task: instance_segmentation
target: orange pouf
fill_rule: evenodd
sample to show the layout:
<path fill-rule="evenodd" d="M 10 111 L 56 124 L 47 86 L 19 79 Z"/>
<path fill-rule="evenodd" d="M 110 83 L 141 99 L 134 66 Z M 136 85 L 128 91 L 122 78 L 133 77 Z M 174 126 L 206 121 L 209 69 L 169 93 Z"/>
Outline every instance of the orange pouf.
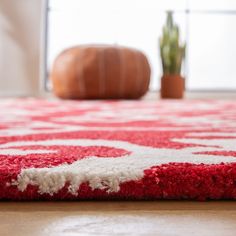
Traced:
<path fill-rule="evenodd" d="M 70 48 L 62 52 L 55 60 L 50 77 L 53 83 L 53 90 L 56 95 L 61 98 L 70 99 L 132 99 L 139 98 L 147 92 L 150 79 L 150 67 L 146 56 L 141 52 L 137 50 L 119 46 L 97 45 L 83 45 Z"/>

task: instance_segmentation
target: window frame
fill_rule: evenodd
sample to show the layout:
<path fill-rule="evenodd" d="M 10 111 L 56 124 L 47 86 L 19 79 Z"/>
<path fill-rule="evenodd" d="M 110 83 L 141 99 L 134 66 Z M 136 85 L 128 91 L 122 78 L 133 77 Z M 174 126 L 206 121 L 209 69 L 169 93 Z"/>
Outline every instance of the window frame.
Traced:
<path fill-rule="evenodd" d="M 51 12 L 49 1 L 51 0 L 43 0 L 43 4 L 42 35 L 42 50 L 41 55 L 42 53 L 41 60 L 41 87 L 43 91 L 49 92 L 51 91 L 49 79 L 49 73 L 47 69 L 48 67 L 47 63 L 48 61 L 48 54 L 49 46 L 48 48 L 49 28 L 49 18 L 50 10 Z M 191 10 L 187 4 L 185 10 L 173 10 L 174 13 L 182 13 L 186 14 L 186 44 L 187 46 L 189 41 L 189 15 L 192 14 L 221 14 L 219 15 L 226 14 L 232 14 L 236 16 L 236 9 L 234 10 L 214 10 L 206 9 L 208 10 L 195 9 Z M 186 89 L 187 92 L 200 93 L 236 93 L 236 88 L 232 88 L 234 89 Z M 185 75 L 185 79 L 188 80 L 189 78 L 188 74 L 189 76 L 188 70 L 189 72 L 188 59 L 188 45 L 186 49 L 186 56 L 184 66 Z M 154 89 L 150 91 L 159 91 L 159 89 Z"/>

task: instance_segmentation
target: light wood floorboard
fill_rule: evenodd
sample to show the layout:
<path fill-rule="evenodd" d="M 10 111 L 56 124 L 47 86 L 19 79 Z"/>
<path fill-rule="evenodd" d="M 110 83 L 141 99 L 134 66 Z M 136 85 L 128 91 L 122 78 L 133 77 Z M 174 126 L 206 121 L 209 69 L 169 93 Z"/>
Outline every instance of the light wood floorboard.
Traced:
<path fill-rule="evenodd" d="M 236 203 L 232 201 L 210 202 L 191 202 L 161 201 L 154 201 L 152 202 L 18 202 L 0 202 L 0 236 L 7 236 L 70 236 L 81 235 L 85 236 L 102 235 L 108 236 L 112 235 L 119 236 L 123 235 L 148 236 L 156 235 L 167 236 L 189 236 L 236 236 Z"/>

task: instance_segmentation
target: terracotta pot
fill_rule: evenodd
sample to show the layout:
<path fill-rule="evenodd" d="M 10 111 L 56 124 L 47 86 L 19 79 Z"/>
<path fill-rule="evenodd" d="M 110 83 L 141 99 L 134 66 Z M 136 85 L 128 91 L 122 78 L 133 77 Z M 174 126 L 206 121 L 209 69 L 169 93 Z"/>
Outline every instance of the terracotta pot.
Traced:
<path fill-rule="evenodd" d="M 161 79 L 161 98 L 171 98 L 176 99 L 183 98 L 185 87 L 185 82 L 184 78 L 179 75 L 163 75 Z"/>
<path fill-rule="evenodd" d="M 53 83 L 53 90 L 56 95 L 61 98 L 70 99 L 130 99 L 141 98 L 148 90 L 150 78 L 150 67 L 146 56 L 141 52 L 137 50 L 120 46 L 100 45 L 81 45 L 63 51 L 55 60 L 50 76 Z"/>

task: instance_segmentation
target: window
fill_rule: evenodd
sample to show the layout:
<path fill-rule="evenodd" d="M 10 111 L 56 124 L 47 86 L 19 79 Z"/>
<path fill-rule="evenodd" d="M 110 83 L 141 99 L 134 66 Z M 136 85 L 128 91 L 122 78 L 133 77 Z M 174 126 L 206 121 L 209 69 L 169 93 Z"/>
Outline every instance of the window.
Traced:
<path fill-rule="evenodd" d="M 48 4 L 48 14 L 47 55 L 47 70 L 50 70 L 53 61 L 58 54 L 65 48 L 76 44 L 97 43 L 101 43 L 118 44 L 128 46 L 135 47 L 143 51 L 148 57 L 152 70 L 150 89 L 155 90 L 159 89 L 160 79 L 162 73 L 159 52 L 158 41 L 166 16 L 165 12 L 170 9 L 174 11 L 174 18 L 180 28 L 182 40 L 187 42 L 187 49 L 186 62 L 184 65 L 183 72 L 186 79 L 186 88 L 189 90 L 229 90 L 236 89 L 236 42 L 236 1 L 232 0 L 200 0 L 196 1 L 192 0 L 170 0 L 166 1 L 146 0 L 50 0 Z"/>

